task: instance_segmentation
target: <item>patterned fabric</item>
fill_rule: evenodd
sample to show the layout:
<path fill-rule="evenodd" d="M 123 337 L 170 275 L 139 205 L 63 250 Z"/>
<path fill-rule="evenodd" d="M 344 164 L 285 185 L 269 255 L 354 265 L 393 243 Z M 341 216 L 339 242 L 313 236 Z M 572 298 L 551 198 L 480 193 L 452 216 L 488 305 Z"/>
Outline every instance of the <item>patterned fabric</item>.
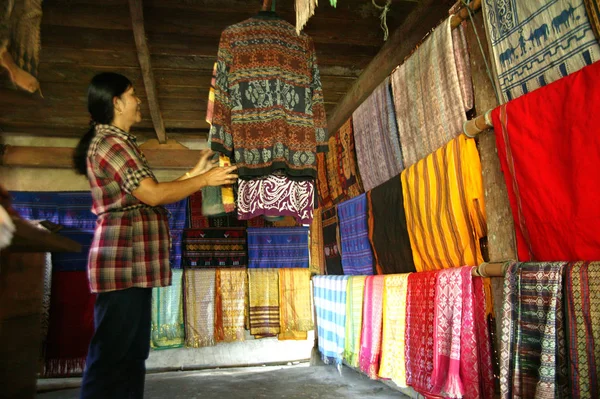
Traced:
<path fill-rule="evenodd" d="M 568 75 L 600 59 L 600 49 L 585 11 L 583 0 L 552 0 L 541 2 L 505 0 L 484 0 L 481 4 L 495 66 L 497 89 L 502 102 L 509 101 Z"/>
<path fill-rule="evenodd" d="M 390 83 L 388 77 L 373 92 L 354 112 L 352 118 L 354 126 L 354 137 L 356 144 L 356 155 L 365 192 L 370 190 L 399 174 L 403 170 L 402 157 Z"/>
<path fill-rule="evenodd" d="M 366 193 L 368 204 L 368 218 L 369 240 L 373 250 L 375 265 L 378 274 L 410 273 L 415 271 L 414 263 L 404 208 L 404 202 L 401 179 L 398 175 Z"/>
<path fill-rule="evenodd" d="M 45 253 L 45 260 L 43 280 L 43 292 L 41 308 L 41 326 L 42 348 L 45 348 L 48 336 L 50 316 L 51 299 L 52 277 L 52 258 L 51 253 Z M 43 361 L 43 353 L 39 355 Z"/>
<path fill-rule="evenodd" d="M 279 274 L 277 269 L 248 269 L 249 285 L 249 314 L 250 334 L 261 337 L 274 336 L 280 333 L 280 315 L 279 284 Z"/>
<path fill-rule="evenodd" d="M 172 286 L 153 288 L 152 293 L 152 314 L 151 337 L 151 347 L 157 349 L 162 349 L 182 347 L 185 342 L 185 328 L 183 312 L 183 270 L 173 270 L 173 281 Z"/>
<path fill-rule="evenodd" d="M 314 328 L 311 304 L 310 283 L 310 271 L 305 269 L 279 269 L 279 293 L 280 321 L 281 333 L 287 333 L 293 331 L 302 332 L 306 332 Z"/>
<path fill-rule="evenodd" d="M 353 198 L 364 192 L 363 185 L 359 171 L 356 156 L 355 143 L 352 119 L 348 119 L 339 129 L 335 136 L 336 141 L 337 159 L 337 169 L 339 178 L 341 183 L 341 187 L 345 198 Z"/>
<path fill-rule="evenodd" d="M 323 238 L 322 213 L 321 209 L 315 209 L 313 220 L 310 226 L 309 232 L 310 236 L 310 261 L 309 268 L 312 274 L 325 274 L 325 260 Z"/>
<path fill-rule="evenodd" d="M 363 313 L 363 322 L 360 343 L 359 364 L 361 370 L 372 379 L 377 379 L 379 364 L 381 353 L 381 340 L 383 313 L 383 304 L 384 276 L 367 276 L 365 283 Z"/>
<path fill-rule="evenodd" d="M 583 0 L 586 7 L 587 14 L 589 18 L 591 26 L 597 39 L 600 40 L 600 3 L 596 0 Z"/>
<path fill-rule="evenodd" d="M 357 368 L 359 367 L 359 357 L 361 345 L 361 338 L 363 315 L 363 309 L 364 295 L 366 276 L 350 276 L 347 281 L 346 300 L 346 311 L 345 340 L 345 344 L 343 356 L 344 361 L 351 366 Z"/>
<path fill-rule="evenodd" d="M 202 201 L 201 205 L 202 213 L 205 217 L 216 217 L 225 215 L 226 213 L 223 203 L 222 192 L 221 187 L 215 186 L 208 186 L 201 189 L 202 197 Z"/>
<path fill-rule="evenodd" d="M 223 206 L 225 213 L 230 213 L 235 212 L 236 204 L 233 185 L 226 185 L 221 187 L 221 194 L 222 198 Z M 226 156 L 220 153 L 219 160 L 219 167 L 227 167 L 232 165 L 231 160 Z"/>
<path fill-rule="evenodd" d="M 336 132 L 336 134 L 330 137 L 328 141 L 328 151 L 326 155 L 326 168 L 329 198 L 332 204 L 338 203 L 346 198 L 343 187 L 346 186 L 345 178 L 344 174 L 340 174 L 338 167 L 341 162 L 339 159 L 340 155 L 338 153 L 338 138 L 339 132 Z M 326 203 L 330 203 L 328 200 Z"/>
<path fill-rule="evenodd" d="M 392 379 L 399 387 L 406 387 L 405 341 L 407 301 L 407 294 L 408 278 L 410 274 L 396 274 L 394 275 L 386 275 L 384 279 L 383 306 L 382 349 L 381 366 L 378 375 L 382 378 Z"/>
<path fill-rule="evenodd" d="M 367 201 L 365 193 L 357 197 L 339 204 L 337 206 L 339 221 L 343 272 L 347 275 L 373 275 L 373 255 L 368 236 L 367 207 Z"/>
<path fill-rule="evenodd" d="M 211 346 L 215 345 L 214 334 L 215 278 L 217 272 L 213 269 L 201 270 L 195 269 L 184 269 L 184 280 L 185 336 L 185 342 L 186 346 L 195 348 Z"/>
<path fill-rule="evenodd" d="M 137 146 L 135 137 L 113 126 L 105 125 L 96 125 L 96 132 L 88 151 L 87 170 L 93 199 L 92 212 L 98 216 L 98 220 L 89 256 L 88 273 L 92 292 L 103 292 L 134 287 L 144 287 L 167 286 L 171 284 L 171 271 L 169 265 L 169 251 L 170 241 L 167 214 L 165 207 L 151 207 L 142 203 L 131 194 L 145 177 L 156 180 L 144 156 Z"/>
<path fill-rule="evenodd" d="M 545 262 L 543 263 L 515 263 L 509 266 L 505 276 L 501 347 L 501 373 L 500 377 L 501 397 L 506 398 L 520 397 L 525 398 L 561 398 L 568 397 L 565 337 L 563 326 L 562 275 L 566 262 Z"/>
<path fill-rule="evenodd" d="M 597 126 L 600 119 L 597 114 L 588 110 L 600 108 L 600 97 L 592 94 L 600 91 L 600 61 L 563 79 L 497 108 L 492 114 L 499 157 L 505 179 L 515 225 L 519 260 L 551 261 L 555 260 L 576 261 L 583 259 L 600 259 L 600 237 L 597 232 L 597 227 L 600 222 L 600 210 L 596 200 L 600 194 L 597 183 L 600 178 L 600 141 L 587 139 L 590 126 Z M 546 165 L 541 170 L 537 165 Z"/>
<path fill-rule="evenodd" d="M 248 228 L 248 249 L 249 263 L 248 267 L 253 268 L 308 268 L 309 260 L 308 237 L 308 227 L 292 227 L 290 228 Z"/>
<path fill-rule="evenodd" d="M 336 206 L 331 206 L 331 207 L 323 209 L 322 213 L 323 225 L 323 242 L 325 258 L 326 269 L 327 275 L 343 275 L 340 247 L 338 237 L 338 220 Z"/>
<path fill-rule="evenodd" d="M 576 262 L 566 266 L 565 281 L 565 289 L 567 318 L 566 322 L 568 332 L 567 343 L 569 347 L 570 387 L 571 398 L 595 398 L 600 397 L 600 385 L 598 379 L 600 371 L 600 262 Z"/>
<path fill-rule="evenodd" d="M 67 228 L 63 228 L 56 234 L 72 240 L 80 244 L 82 248 L 80 252 L 58 252 L 52 253 L 52 269 L 55 271 L 86 271 L 87 269 L 88 256 L 93 237 L 93 231 L 87 230 L 82 230 Z"/>
<path fill-rule="evenodd" d="M 182 253 L 183 231 L 187 224 L 187 218 L 188 200 L 187 198 L 177 202 L 165 205 L 169 215 L 168 219 L 171 242 L 169 262 L 171 268 L 178 269 L 182 267 Z"/>
<path fill-rule="evenodd" d="M 59 224 L 60 222 L 57 192 L 11 192 L 12 202 L 13 209 L 24 219 L 29 220 L 47 220 L 53 223 Z"/>
<path fill-rule="evenodd" d="M 203 215 L 202 210 L 202 204 L 203 200 L 202 193 L 202 189 L 193 194 L 188 197 L 188 226 L 192 228 L 204 228 L 209 227 L 209 218 Z"/>
<path fill-rule="evenodd" d="M 464 62 L 457 65 L 456 58 L 459 54 L 453 49 L 463 44 L 453 40 L 450 18 L 447 18 L 417 49 L 413 55 L 391 75 L 396 114 L 404 163 L 404 167 L 409 167 L 446 144 L 462 131 L 462 124 L 466 119 L 466 112 L 470 107 L 469 98 L 464 98 L 462 93 L 472 91 L 470 84 L 470 71 L 464 69 L 459 72 L 458 66 L 468 67 L 469 63 Z M 461 88 L 461 83 L 467 86 Z"/>
<path fill-rule="evenodd" d="M 54 196 L 59 218 L 58 223 L 63 226 L 73 228 L 84 230 L 95 230 L 97 217 L 91 212 L 92 204 L 92 196 L 89 191 L 81 192 L 55 192 Z"/>
<path fill-rule="evenodd" d="M 215 341 L 220 342 L 245 341 L 244 331 L 245 321 L 245 306 L 247 294 L 247 274 L 246 269 L 242 268 L 222 269 L 218 268 L 216 274 L 215 324 Z"/>
<path fill-rule="evenodd" d="M 313 287 L 314 303 L 317 320 L 318 348 L 322 356 L 323 360 L 326 364 L 333 362 L 337 365 L 341 366 L 345 344 L 346 306 L 346 293 L 348 276 L 313 276 Z"/>
<path fill-rule="evenodd" d="M 320 76 L 312 39 L 303 33 L 298 35 L 292 25 L 271 13 L 260 13 L 259 15 L 226 28 L 222 33 L 218 49 L 215 95 L 215 107 L 210 133 L 211 148 L 235 159 L 240 178 L 266 175 L 283 168 L 288 176 L 316 178 L 316 151 L 327 151 L 327 139 L 326 118 Z"/>
<path fill-rule="evenodd" d="M 330 192 L 328 180 L 327 158 L 325 153 L 317 153 L 317 174 L 316 185 L 318 197 L 318 201 L 319 207 L 331 206 L 333 203 Z M 330 153 L 328 151 L 327 155 Z"/>
<path fill-rule="evenodd" d="M 263 177 L 247 180 L 238 179 L 238 219 L 245 220 L 263 215 L 268 216 L 294 216 L 300 224 L 310 224 L 313 218 L 314 194 L 315 185 L 313 180 L 292 180 L 286 176 L 276 175 L 269 175 Z"/>
<path fill-rule="evenodd" d="M 461 135 L 445 146 L 403 172 L 401 176 L 406 218 L 416 271 L 431 270 L 469 265 L 476 266 L 483 262 L 479 243 L 479 239 L 487 235 L 484 198 L 480 159 L 474 140 Z"/>
<path fill-rule="evenodd" d="M 205 228 L 203 229 L 184 229 L 184 237 L 183 262 L 186 267 L 246 267 L 248 262 L 246 250 L 246 228 Z"/>

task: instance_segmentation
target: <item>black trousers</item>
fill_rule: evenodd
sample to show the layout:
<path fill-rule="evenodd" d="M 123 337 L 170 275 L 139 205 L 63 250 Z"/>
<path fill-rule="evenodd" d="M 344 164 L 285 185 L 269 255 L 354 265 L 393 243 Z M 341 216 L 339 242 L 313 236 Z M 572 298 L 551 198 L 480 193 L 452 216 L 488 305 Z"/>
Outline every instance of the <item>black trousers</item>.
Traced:
<path fill-rule="evenodd" d="M 97 295 L 94 312 L 95 330 L 88 352 L 81 390 L 81 399 L 110 398 L 118 399 L 133 398 L 143 398 L 145 375 L 145 362 L 149 355 L 151 326 L 151 310 L 152 288 L 130 288 L 123 290 L 101 293 Z"/>

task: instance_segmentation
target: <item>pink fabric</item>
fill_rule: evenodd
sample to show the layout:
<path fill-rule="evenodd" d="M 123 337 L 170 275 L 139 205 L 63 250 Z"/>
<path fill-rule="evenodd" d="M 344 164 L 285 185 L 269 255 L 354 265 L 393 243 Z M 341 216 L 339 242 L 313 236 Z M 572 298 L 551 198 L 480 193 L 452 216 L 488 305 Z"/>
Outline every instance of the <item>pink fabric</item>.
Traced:
<path fill-rule="evenodd" d="M 377 276 L 367 276 L 365 283 L 363 313 L 363 322 L 361 336 L 361 342 L 359 356 L 359 363 L 360 369 L 372 379 L 377 379 L 381 354 L 381 347 L 383 304 L 384 276 L 380 275 Z"/>

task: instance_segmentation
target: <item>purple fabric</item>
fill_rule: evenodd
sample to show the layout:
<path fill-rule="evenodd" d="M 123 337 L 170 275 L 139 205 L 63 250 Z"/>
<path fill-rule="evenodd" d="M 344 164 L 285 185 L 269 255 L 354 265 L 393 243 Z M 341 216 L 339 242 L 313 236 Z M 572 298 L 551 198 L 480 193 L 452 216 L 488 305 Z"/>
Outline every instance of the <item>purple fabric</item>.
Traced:
<path fill-rule="evenodd" d="M 364 193 L 357 197 L 341 203 L 337 205 L 340 233 L 342 260 L 342 267 L 345 275 L 373 275 L 374 262 L 373 255 L 368 235 L 367 199 Z"/>

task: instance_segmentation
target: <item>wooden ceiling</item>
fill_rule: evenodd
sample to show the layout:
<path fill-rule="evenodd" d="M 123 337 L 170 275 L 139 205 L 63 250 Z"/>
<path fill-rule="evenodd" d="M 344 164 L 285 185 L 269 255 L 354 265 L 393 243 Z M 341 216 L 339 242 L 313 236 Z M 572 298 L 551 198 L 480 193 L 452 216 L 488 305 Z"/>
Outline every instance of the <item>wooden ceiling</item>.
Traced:
<path fill-rule="evenodd" d="M 0 131 L 45 136 L 80 136 L 90 122 L 86 104 L 86 88 L 93 75 L 102 71 L 116 71 L 130 78 L 143 101 L 142 111 L 144 119 L 136 128 L 142 136 L 155 137 L 135 44 L 128 0 L 45 0 L 43 4 L 42 49 L 38 76 L 44 97 L 14 90 L 5 73 L 0 74 Z M 256 0 L 143 0 L 144 23 L 158 95 L 158 102 L 168 134 L 206 135 L 208 127 L 205 117 L 213 63 L 216 59 L 219 37 L 224 28 L 254 15 L 260 10 L 261 2 Z M 337 8 L 330 7 L 328 0 L 321 0 L 315 14 L 309 21 L 304 31 L 314 39 L 321 72 L 326 108 L 329 113 L 368 63 L 377 53 L 384 42 L 378 11 L 369 0 L 338 0 Z M 416 2 L 394 0 L 387 18 L 388 29 L 393 32 L 415 6 Z M 278 15 L 295 25 L 294 0 L 279 0 L 276 4 Z"/>

